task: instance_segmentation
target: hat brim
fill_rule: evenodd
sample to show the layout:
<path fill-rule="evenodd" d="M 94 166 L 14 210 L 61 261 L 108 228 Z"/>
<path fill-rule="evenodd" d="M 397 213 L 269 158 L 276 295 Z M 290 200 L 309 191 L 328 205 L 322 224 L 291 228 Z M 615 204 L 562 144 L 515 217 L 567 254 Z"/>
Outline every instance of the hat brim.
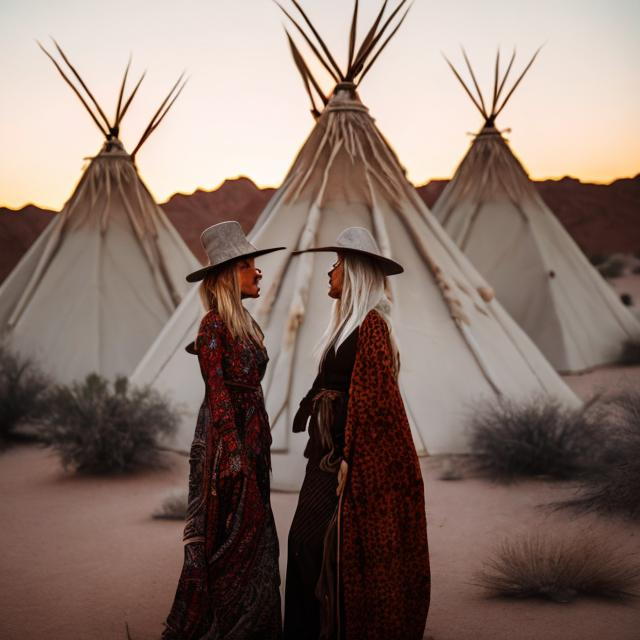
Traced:
<path fill-rule="evenodd" d="M 186 278 L 187 282 L 196 282 L 204 279 L 208 273 L 212 272 L 237 260 L 255 257 L 286 249 L 286 247 L 275 247 L 277 248 L 264 249 L 246 253 L 224 261 L 214 265 L 209 265 L 193 272 L 187 275 Z"/>
<path fill-rule="evenodd" d="M 324 252 L 347 253 L 353 253 L 365 256 L 372 259 L 380 265 L 385 276 L 397 275 L 404 272 L 404 268 L 398 263 L 388 258 L 369 252 L 362 250 L 338 246 L 329 246 L 325 247 L 321 247 L 304 250 L 293 251 L 291 255 L 297 255 L 312 252 Z"/>

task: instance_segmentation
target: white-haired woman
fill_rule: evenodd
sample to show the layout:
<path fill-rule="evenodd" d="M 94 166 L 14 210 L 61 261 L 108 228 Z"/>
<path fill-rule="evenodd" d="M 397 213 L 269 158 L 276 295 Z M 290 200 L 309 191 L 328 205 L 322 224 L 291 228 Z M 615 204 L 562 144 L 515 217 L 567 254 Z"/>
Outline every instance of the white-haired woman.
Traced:
<path fill-rule="evenodd" d="M 186 277 L 192 282 L 201 280 L 200 291 L 205 311 L 196 340 L 186 349 L 197 354 L 205 386 L 205 397 L 199 414 L 190 456 L 188 509 L 184 535 L 185 552 L 184 563 L 172 609 L 165 624 L 163 640 L 218 638 L 222 640 L 278 640 L 281 636 L 281 619 L 277 536 L 270 504 L 270 452 L 271 436 L 260 383 L 268 360 L 261 331 L 241 302 L 242 298 L 258 298 L 261 273 L 255 266 L 254 257 L 277 249 L 258 250 L 248 242 L 237 222 L 224 222 L 206 229 L 200 238 L 211 263 Z"/>
<path fill-rule="evenodd" d="M 294 418 L 294 431 L 303 431 L 309 419 L 309 440 L 304 454 L 308 459 L 305 477 L 289 535 L 285 604 L 284 639 L 289 640 L 343 639 L 348 640 L 408 640 L 422 638 L 429 604 L 430 580 L 423 484 L 418 460 L 397 382 L 399 359 L 390 324 L 390 305 L 385 292 L 385 276 L 402 273 L 401 265 L 382 256 L 370 232 L 354 226 L 342 232 L 334 246 L 310 250 L 337 252 L 337 260 L 329 273 L 329 296 L 335 299 L 330 323 L 320 343 L 320 363 L 317 377 Z"/>

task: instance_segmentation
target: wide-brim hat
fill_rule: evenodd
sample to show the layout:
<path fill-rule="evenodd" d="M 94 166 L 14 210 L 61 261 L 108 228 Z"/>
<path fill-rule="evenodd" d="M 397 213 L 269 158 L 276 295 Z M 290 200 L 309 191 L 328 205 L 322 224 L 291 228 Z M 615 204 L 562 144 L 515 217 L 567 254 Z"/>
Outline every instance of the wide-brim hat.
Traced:
<path fill-rule="evenodd" d="M 340 233 L 334 245 L 294 251 L 292 255 L 296 255 L 309 252 L 332 252 L 341 253 L 348 252 L 363 255 L 374 260 L 382 269 L 383 273 L 387 276 L 399 274 L 404 271 L 403 267 L 397 262 L 382 255 L 376 241 L 367 229 L 360 227 L 350 227 Z"/>
<path fill-rule="evenodd" d="M 185 276 L 188 282 L 194 282 L 204 279 L 209 272 L 240 258 L 254 257 L 285 249 L 285 247 L 280 247 L 264 249 L 258 249 L 248 241 L 238 221 L 225 221 L 209 227 L 202 232 L 200 239 L 209 260 L 208 265 Z"/>

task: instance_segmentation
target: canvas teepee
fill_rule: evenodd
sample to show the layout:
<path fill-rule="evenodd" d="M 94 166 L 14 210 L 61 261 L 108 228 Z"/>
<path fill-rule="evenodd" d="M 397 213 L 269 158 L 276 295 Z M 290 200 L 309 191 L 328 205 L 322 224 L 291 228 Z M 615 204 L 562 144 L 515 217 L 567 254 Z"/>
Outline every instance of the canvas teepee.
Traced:
<path fill-rule="evenodd" d="M 259 218 L 250 236 L 257 246 L 287 245 L 290 250 L 330 244 L 348 226 L 363 226 L 372 231 L 384 254 L 402 262 L 406 273 L 389 279 L 393 301 L 392 317 L 402 359 L 400 383 L 418 452 L 458 452 L 466 450 L 465 426 L 473 401 L 503 394 L 515 397 L 549 395 L 571 404 L 578 401 L 539 352 L 492 297 L 487 285 L 443 231 L 406 178 L 396 157 L 357 95 L 356 88 L 403 19 L 397 17 L 402 1 L 385 21 L 382 10 L 357 51 L 355 47 L 358 2 L 352 24 L 347 71 L 343 72 L 296 3 L 312 35 L 297 26 L 314 53 L 337 84 L 330 99 L 324 95 L 291 37 L 291 49 L 318 117 L 316 125 L 300 151 L 284 181 Z M 303 450 L 307 435 L 291 433 L 292 417 L 318 370 L 312 352 L 329 319 L 328 271 L 334 258 L 328 254 L 307 253 L 296 258 L 285 252 L 260 258 L 265 293 L 249 308 L 264 330 L 271 359 L 263 385 L 273 433 L 273 487 L 298 490 L 305 469 Z M 132 376 L 135 382 L 149 383 L 176 396 L 190 410 L 181 437 L 183 446 L 188 446 L 194 430 L 194 416 L 204 396 L 197 363 L 183 349 L 194 336 L 202 313 L 195 290 L 185 299 Z"/>
<path fill-rule="evenodd" d="M 130 373 L 170 317 L 186 291 L 184 274 L 198 266 L 197 261 L 142 182 L 134 163 L 135 154 L 161 122 L 181 91 L 179 79 L 154 115 L 132 154 L 126 152 L 118 137 L 120 125 L 142 81 L 142 76 L 125 100 L 128 65 L 120 89 L 114 121 L 110 122 L 78 73 L 56 43 L 61 63 L 43 49 L 79 98 L 106 140 L 99 154 L 91 159 L 71 197 L 0 287 L 0 336 L 14 349 L 35 359 L 60 382 L 67 382 L 95 372 L 107 377 Z"/>
<path fill-rule="evenodd" d="M 523 167 L 511 150 L 508 142 L 495 125 L 495 121 L 535 59 L 537 51 L 510 90 L 506 92 L 506 83 L 514 61 L 515 53 L 501 76 L 499 52 L 496 58 L 494 83 L 491 101 L 485 101 L 468 58 L 464 56 L 473 84 L 466 83 L 452 64 L 447 62 L 484 119 L 484 125 L 432 210 L 450 236 L 495 290 L 498 299 L 557 370 L 566 372 L 577 371 L 618 360 L 625 340 L 640 339 L 640 324 L 622 304 L 613 290 L 593 267 L 539 195 Z"/>

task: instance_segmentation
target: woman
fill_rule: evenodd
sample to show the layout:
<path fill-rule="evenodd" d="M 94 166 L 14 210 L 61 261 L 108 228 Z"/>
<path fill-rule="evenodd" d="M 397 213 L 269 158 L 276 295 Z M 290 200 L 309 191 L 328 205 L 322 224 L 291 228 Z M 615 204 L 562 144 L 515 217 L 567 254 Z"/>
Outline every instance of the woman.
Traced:
<path fill-rule="evenodd" d="M 189 282 L 201 280 L 200 291 L 205 311 L 196 340 L 186 349 L 197 354 L 206 389 L 191 449 L 187 521 L 184 532 L 185 558 L 173 606 L 165 624 L 164 640 L 218 639 L 223 640 L 270 640 L 281 638 L 281 620 L 277 536 L 270 504 L 270 431 L 260 383 L 268 360 L 261 331 L 241 303 L 242 298 L 259 297 L 261 273 L 254 265 L 254 257 L 280 249 L 258 250 L 248 242 L 237 222 L 224 222 L 206 229 L 200 237 L 211 264 L 187 276 Z"/>
<path fill-rule="evenodd" d="M 335 246 L 308 250 L 337 252 L 338 258 L 329 274 L 329 296 L 335 299 L 331 321 L 319 346 L 320 362 L 318 375 L 294 418 L 294 431 L 303 431 L 309 418 L 309 440 L 304 454 L 309 461 L 289 536 L 285 605 L 284 638 L 288 640 L 311 640 L 341 638 L 345 640 L 409 640 L 422 638 L 429 604 L 430 582 L 423 483 L 419 464 L 397 382 L 399 360 L 389 321 L 389 303 L 385 294 L 385 276 L 402 273 L 401 265 L 382 256 L 369 231 L 355 227 L 341 233 Z"/>

